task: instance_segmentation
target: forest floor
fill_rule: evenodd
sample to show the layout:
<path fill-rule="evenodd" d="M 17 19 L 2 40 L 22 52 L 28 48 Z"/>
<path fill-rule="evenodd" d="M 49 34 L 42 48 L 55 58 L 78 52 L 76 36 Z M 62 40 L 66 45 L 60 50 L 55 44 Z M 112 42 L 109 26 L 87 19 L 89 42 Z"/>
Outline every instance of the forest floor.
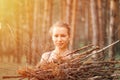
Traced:
<path fill-rule="evenodd" d="M 18 78 L 16 79 L 17 78 L 13 78 L 3 79 L 3 76 L 18 76 L 17 70 L 20 68 L 25 66 L 25 61 L 22 61 L 20 64 L 9 61 L 8 63 L 8 59 L 7 61 L 5 58 L 3 62 L 0 62 L 0 80 L 18 80 Z M 25 79 L 24 78 L 24 80 L 25 80 Z M 27 79 L 26 78 L 26 80 L 27 80 Z"/>

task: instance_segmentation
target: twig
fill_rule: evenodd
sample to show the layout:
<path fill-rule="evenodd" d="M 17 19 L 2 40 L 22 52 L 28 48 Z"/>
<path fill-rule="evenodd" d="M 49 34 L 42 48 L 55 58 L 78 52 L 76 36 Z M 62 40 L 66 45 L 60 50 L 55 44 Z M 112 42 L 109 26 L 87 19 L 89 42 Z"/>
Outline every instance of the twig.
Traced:
<path fill-rule="evenodd" d="M 4 79 L 11 78 L 20 78 L 24 76 L 3 76 L 2 78 Z"/>
<path fill-rule="evenodd" d="M 114 45 L 118 43 L 119 41 L 120 43 L 120 40 L 118 40 L 116 41 L 111 44 L 110 44 L 107 46 L 99 50 L 94 53 L 92 53 L 87 56 L 80 61 L 83 61 L 88 58 L 95 54 L 97 54 L 101 52 Z"/>
<path fill-rule="evenodd" d="M 91 54 L 91 52 L 98 49 L 98 47 L 93 47 L 93 48 L 82 53 L 78 55 L 77 56 L 75 59 L 72 59 L 72 63 L 74 61 L 79 62 L 80 61 L 85 57 L 87 57 L 85 56 Z M 79 59 L 80 60 L 78 60 L 78 59 Z M 76 61 L 76 60 L 77 60 L 77 61 Z"/>
<path fill-rule="evenodd" d="M 93 46 L 94 45 L 90 44 L 86 46 L 83 46 L 83 47 L 73 51 L 67 54 L 66 56 L 73 54 L 81 50 L 83 50 Z"/>

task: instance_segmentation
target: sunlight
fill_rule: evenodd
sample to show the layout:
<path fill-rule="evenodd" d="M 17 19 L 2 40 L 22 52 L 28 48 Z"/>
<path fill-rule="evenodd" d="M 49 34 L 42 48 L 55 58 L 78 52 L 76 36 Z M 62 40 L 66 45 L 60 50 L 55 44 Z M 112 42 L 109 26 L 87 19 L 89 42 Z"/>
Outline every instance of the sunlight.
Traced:
<path fill-rule="evenodd" d="M 34 78 L 34 79 L 38 76 L 44 78 L 44 80 L 48 79 L 53 80 L 67 80 L 71 79 L 77 80 L 81 80 L 85 79 L 88 80 L 88 78 L 91 80 L 91 77 L 101 76 L 101 78 L 110 78 L 114 75 L 110 72 L 116 69 L 120 73 L 118 68 L 119 64 L 116 65 L 117 61 L 120 57 L 120 44 L 113 46 L 112 42 L 120 38 L 120 23 L 119 25 L 120 18 L 120 14 L 119 16 L 120 10 L 120 0 L 107 0 L 109 1 L 103 0 L 0 0 L 0 80 L 4 80 L 1 77 L 10 75 L 11 78 L 15 75 L 15 76 L 20 75 L 22 80 L 28 80 L 22 78 Z M 55 26 L 67 28 L 59 31 L 59 29 L 51 33 L 57 33 L 51 36 L 49 32 L 55 30 L 51 30 L 55 22 L 61 22 Z M 44 53 L 50 53 L 47 56 L 45 55 L 45 60 L 43 56 Z M 66 38 L 66 34 L 70 33 L 69 34 L 70 39 Z M 92 44 L 92 46 L 85 48 L 88 44 Z M 41 59 L 43 59 L 44 63 L 48 64 L 41 64 Z M 19 69 L 20 67 L 20 74 L 16 73 Z M 66 33 L 66 29 L 69 29 L 68 33 Z M 25 72 L 23 70 L 23 69 L 26 65 Z M 109 50 L 108 48 L 111 44 L 111 48 Z M 95 63 L 96 61 L 100 61 L 100 63 Z M 53 42 L 53 37 L 56 37 L 54 41 Z M 70 45 L 66 44 L 66 42 L 69 43 L 70 41 Z M 36 63 L 39 68 L 37 70 Z M 33 71 L 31 67 L 34 67 L 34 71 Z M 26 72 L 29 76 L 25 76 Z M 113 29 L 110 31 L 110 27 Z M 120 43 L 118 40 L 116 43 Z M 115 65 L 113 69 L 112 65 Z M 17 79 L 9 79 L 11 80 L 15 80 Z M 112 13 L 115 15 L 108 14 Z M 13 71 L 10 69 L 15 69 Z M 102 76 L 101 74 L 106 74 Z M 29 73 L 32 73 L 31 76 Z M 53 53 L 52 55 L 51 57 L 51 53 Z M 24 73 L 22 74 L 22 70 Z M 100 79 L 98 80 L 104 80 Z M 71 27 L 71 32 L 70 30 Z M 59 51 L 58 49 L 59 46 Z M 27 68 L 28 65 L 28 70 Z M 105 80 L 109 79 L 104 79 Z M 100 75 L 99 74 L 100 71 Z"/>
<path fill-rule="evenodd" d="M 2 27 L 0 22 L 0 24 L 0 30 Z"/>
<path fill-rule="evenodd" d="M 10 40 L 11 39 L 6 40 L 5 37 L 8 37 L 10 34 L 10 38 L 12 37 L 13 39 L 15 35 L 14 30 L 15 26 L 16 28 L 15 23 L 16 25 L 16 18 L 15 20 L 16 14 L 15 13 L 17 9 L 18 11 L 18 7 L 17 6 L 19 1 L 14 0 L 8 1 L 10 0 L 0 0 L 0 12 L 1 10 L 0 15 L 0 31 L 2 28 L 1 34 L 0 38 L 1 36 L 1 40 L 4 40 L 4 38 L 6 42 L 9 42 Z"/>

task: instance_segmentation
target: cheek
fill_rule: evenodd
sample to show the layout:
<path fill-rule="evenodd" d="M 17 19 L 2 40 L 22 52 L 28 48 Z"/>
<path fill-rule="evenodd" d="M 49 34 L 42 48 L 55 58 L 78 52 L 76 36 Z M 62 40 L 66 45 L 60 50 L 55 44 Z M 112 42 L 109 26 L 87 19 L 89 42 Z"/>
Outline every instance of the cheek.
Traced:
<path fill-rule="evenodd" d="M 52 37 L 53 44 L 54 43 L 56 42 L 56 38 L 54 37 Z"/>
<path fill-rule="evenodd" d="M 67 44 L 70 40 L 70 38 L 67 38 L 63 40 L 66 42 Z"/>

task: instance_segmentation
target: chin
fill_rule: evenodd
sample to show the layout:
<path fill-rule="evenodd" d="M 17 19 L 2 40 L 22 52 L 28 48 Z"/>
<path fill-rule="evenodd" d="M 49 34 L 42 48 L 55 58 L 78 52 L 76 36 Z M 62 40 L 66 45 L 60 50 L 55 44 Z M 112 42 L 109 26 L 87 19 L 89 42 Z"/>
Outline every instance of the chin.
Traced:
<path fill-rule="evenodd" d="M 56 46 L 60 49 L 65 48 L 62 46 Z"/>

